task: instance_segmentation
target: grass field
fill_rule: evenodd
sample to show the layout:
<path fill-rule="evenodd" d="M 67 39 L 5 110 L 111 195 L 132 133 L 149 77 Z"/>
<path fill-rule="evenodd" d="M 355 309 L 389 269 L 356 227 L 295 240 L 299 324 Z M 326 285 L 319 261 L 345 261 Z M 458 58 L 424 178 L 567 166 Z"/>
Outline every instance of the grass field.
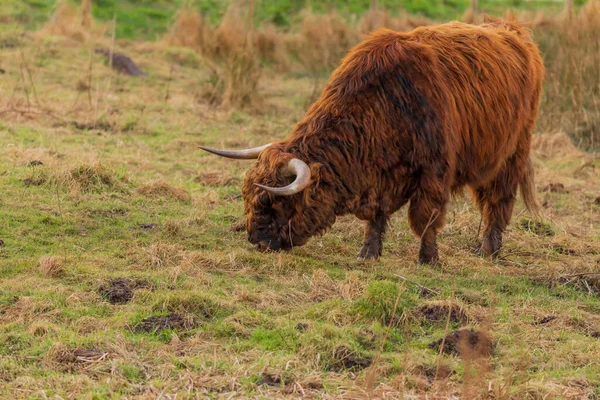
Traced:
<path fill-rule="evenodd" d="M 209 71 L 194 51 L 143 42 L 117 41 L 117 50 L 125 52 L 149 75 L 135 78 L 117 74 L 89 47 L 64 37 L 3 36 L 0 52 L 0 201 L 0 398 L 57 398 L 386 398 L 537 398 L 595 399 L 600 393 L 600 162 L 596 154 L 577 149 L 558 126 L 551 132 L 537 132 L 534 145 L 536 183 L 545 218 L 533 222 L 519 201 L 498 260 L 488 261 L 475 255 L 481 217 L 468 197 L 454 199 L 440 243 L 441 267 L 417 266 L 418 241 L 410 231 L 404 209 L 394 216 L 382 259 L 373 263 L 354 259 L 362 242 L 362 223 L 352 217 L 340 218 L 331 232 L 290 253 L 262 254 L 253 251 L 241 226 L 244 221 L 241 182 L 250 162 L 221 159 L 199 151 L 198 145 L 237 148 L 259 145 L 284 137 L 301 117 L 313 92 L 314 80 L 306 74 L 265 72 L 260 82 L 263 105 L 252 113 L 206 105 L 203 95 Z M 555 111 L 542 108 L 544 122 Z M 443 353 L 438 344 L 447 334 Z"/>

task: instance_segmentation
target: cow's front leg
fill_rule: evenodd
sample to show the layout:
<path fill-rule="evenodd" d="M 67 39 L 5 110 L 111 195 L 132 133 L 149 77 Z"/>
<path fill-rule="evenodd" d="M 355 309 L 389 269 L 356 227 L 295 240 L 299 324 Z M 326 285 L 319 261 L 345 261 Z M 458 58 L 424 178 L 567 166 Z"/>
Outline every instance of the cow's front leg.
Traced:
<path fill-rule="evenodd" d="M 378 259 L 382 254 L 382 246 L 383 236 L 389 219 L 384 214 L 379 214 L 372 220 L 367 222 L 365 228 L 365 237 L 363 246 L 358 255 L 358 259 Z"/>

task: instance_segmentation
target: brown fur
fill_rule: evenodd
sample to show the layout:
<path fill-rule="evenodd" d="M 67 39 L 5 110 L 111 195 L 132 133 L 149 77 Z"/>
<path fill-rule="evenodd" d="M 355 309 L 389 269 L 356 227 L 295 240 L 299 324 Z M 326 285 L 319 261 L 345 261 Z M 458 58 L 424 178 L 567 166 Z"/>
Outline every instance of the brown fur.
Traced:
<path fill-rule="evenodd" d="M 525 29 L 515 23 L 497 20 L 476 26 L 455 22 L 441 25 L 417 28 L 408 34 L 381 29 L 352 49 L 332 75 L 321 95 L 288 137 L 265 150 L 247 175 L 243 188 L 249 240 L 261 248 L 286 249 L 304 244 L 311 236 L 320 234 L 332 226 L 337 216 L 350 213 L 367 222 L 364 245 L 358 257 L 376 258 L 381 254 L 382 236 L 390 215 L 409 201 L 409 222 L 414 232 L 422 241 L 419 259 L 421 263 L 436 263 L 438 259 L 436 237 L 443 225 L 447 204 L 451 194 L 468 185 L 485 220 L 485 233 L 481 251 L 489 256 L 500 250 L 502 233 L 510 220 L 518 185 L 529 210 L 537 211 L 533 181 L 533 171 L 529 157 L 531 136 L 537 114 L 544 70 L 538 49 Z M 294 178 L 284 178 L 280 168 L 293 156 L 305 161 L 313 172 L 313 183 L 301 193 L 288 197 L 272 196 L 253 183 L 282 186 Z"/>

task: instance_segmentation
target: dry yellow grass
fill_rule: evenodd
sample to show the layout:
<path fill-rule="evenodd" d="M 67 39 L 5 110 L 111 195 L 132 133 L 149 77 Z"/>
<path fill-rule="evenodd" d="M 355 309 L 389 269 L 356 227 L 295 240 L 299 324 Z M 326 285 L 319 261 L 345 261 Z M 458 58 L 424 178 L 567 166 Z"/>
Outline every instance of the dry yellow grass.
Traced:
<path fill-rule="evenodd" d="M 217 102 L 226 107 L 246 108 L 255 109 L 259 106 L 260 98 L 258 91 L 258 85 L 261 75 L 260 50 L 264 57 L 283 62 L 280 46 L 268 33 L 258 34 L 250 22 L 253 16 L 250 8 L 243 7 L 238 3 L 234 2 L 228 8 L 226 13 L 217 27 L 211 26 L 206 19 L 200 14 L 187 8 L 180 11 L 173 27 L 165 39 L 167 44 L 191 47 L 198 51 L 204 61 L 213 73 L 213 77 L 205 97 L 211 102 Z"/>
<path fill-rule="evenodd" d="M 169 184 L 163 180 L 152 180 L 138 189 L 139 193 L 145 196 L 156 198 L 175 199 L 181 201 L 186 202 L 190 200 L 190 195 L 188 191 L 182 188 L 173 186 Z"/>
<path fill-rule="evenodd" d="M 49 277 L 59 277 L 64 274 L 64 259 L 56 256 L 45 256 L 40 259 L 39 264 L 39 270 L 42 275 Z"/>
<path fill-rule="evenodd" d="M 43 29 L 38 33 L 41 35 L 64 36 L 79 42 L 85 43 L 89 41 L 94 41 L 106 33 L 106 27 L 94 21 L 91 13 L 92 5 L 91 0 L 82 0 L 81 6 L 77 8 L 71 3 L 64 1 L 57 2 L 55 11 L 50 18 L 50 21 L 44 25 Z"/>

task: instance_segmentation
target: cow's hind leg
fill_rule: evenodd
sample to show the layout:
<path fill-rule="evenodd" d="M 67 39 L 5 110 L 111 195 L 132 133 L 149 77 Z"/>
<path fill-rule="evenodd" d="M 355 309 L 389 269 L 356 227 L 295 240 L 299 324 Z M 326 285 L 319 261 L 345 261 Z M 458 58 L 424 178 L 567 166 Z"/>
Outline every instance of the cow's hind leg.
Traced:
<path fill-rule="evenodd" d="M 486 257 L 492 257 L 496 256 L 502 245 L 502 235 L 510 220 L 514 206 L 520 174 L 523 170 L 517 157 L 512 157 L 505 165 L 494 179 L 486 185 L 476 188 L 471 188 L 478 206 L 482 214 L 484 225 L 484 231 L 483 240 L 479 252 Z"/>
<path fill-rule="evenodd" d="M 358 255 L 358 259 L 378 259 L 382 254 L 382 250 L 383 236 L 389 219 L 383 214 L 379 214 L 372 220 L 367 222 L 365 226 L 365 237 L 363 246 Z"/>
<path fill-rule="evenodd" d="M 437 236 L 444 224 L 446 208 L 449 197 L 449 189 L 444 187 L 443 183 L 435 179 L 426 179 L 422 178 L 418 188 L 411 198 L 409 209 L 409 221 L 411 228 L 416 235 L 421 238 L 421 245 L 419 255 L 419 263 L 424 264 L 436 265 L 439 261 L 437 241 Z"/>

